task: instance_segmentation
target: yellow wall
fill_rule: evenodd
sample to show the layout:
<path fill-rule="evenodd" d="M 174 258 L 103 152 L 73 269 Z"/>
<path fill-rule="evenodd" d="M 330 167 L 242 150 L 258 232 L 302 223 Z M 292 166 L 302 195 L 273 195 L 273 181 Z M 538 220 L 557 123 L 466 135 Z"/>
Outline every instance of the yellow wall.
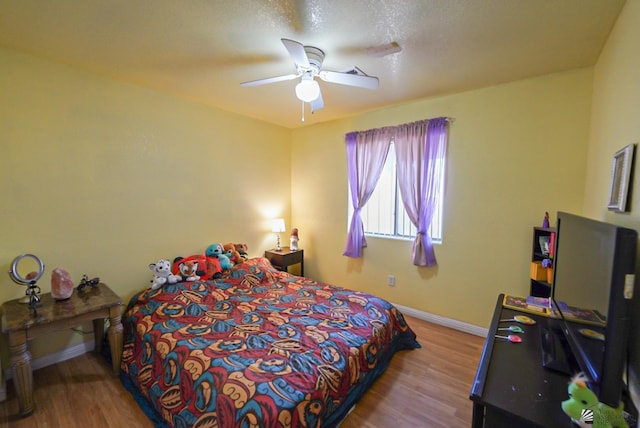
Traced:
<path fill-rule="evenodd" d="M 406 104 L 292 131 L 7 50 L 0 51 L 0 190 L 3 200 L 0 215 L 4 241 L 0 251 L 0 268 L 6 271 L 16 254 L 36 252 L 48 265 L 41 287 L 48 292 L 50 269 L 63 266 L 78 280 L 83 273 L 100 277 L 126 300 L 136 291 L 148 285 L 151 276 L 146 266 L 157 259 L 201 252 L 211 241 L 247 241 L 253 256 L 274 245 L 268 218 L 284 216 L 288 227 L 298 227 L 308 275 L 317 279 L 375 293 L 405 306 L 481 326 L 487 326 L 498 293 L 527 294 L 532 227 L 540 224 L 545 211 L 582 211 L 593 72 L 587 68 Z M 344 133 L 444 115 L 456 118 L 450 132 L 445 202 L 444 243 L 436 248 L 439 265 L 435 268 L 417 268 L 410 263 L 411 242 L 370 239 L 364 259 L 354 260 L 342 256 L 347 228 L 347 195 Z M 0 274 L 0 300 L 20 297 L 24 290 Z M 35 357 L 50 351 L 47 345 L 37 341 L 32 348 Z M 386 285 L 388 273 L 397 277 L 395 288 Z M 57 342 L 75 340 L 66 336 Z"/>
<path fill-rule="evenodd" d="M 0 246 L 0 271 L 7 272 L 14 257 L 27 252 L 37 254 L 46 264 L 45 276 L 38 282 L 44 293 L 50 291 L 50 271 L 57 266 L 67 269 L 77 283 L 83 274 L 98 276 L 126 301 L 135 292 L 148 286 L 151 278 L 148 264 L 162 258 L 202 253 L 209 244 L 216 242 L 247 242 L 251 255 L 259 255 L 274 244 L 268 218 L 290 216 L 290 132 L 285 129 L 134 86 L 106 79 L 79 70 L 0 48 Z M 79 341 L 78 337 L 66 332 L 57 339 L 35 340 L 30 348 L 36 358 L 65 342 Z M 25 290 L 3 273 L 0 277 L 0 301 L 21 297 Z"/>
<path fill-rule="evenodd" d="M 591 133 L 588 154 L 588 177 L 585 188 L 584 197 L 585 212 L 588 216 L 640 230 L 640 184 L 638 163 L 640 144 L 640 78 L 638 73 L 640 63 L 640 1 L 635 0 L 627 2 L 604 48 L 594 69 L 593 105 L 591 123 Z M 608 200 L 612 158 L 615 152 L 627 145 L 636 143 L 635 171 L 630 194 L 631 202 L 630 211 L 624 214 L 608 212 L 606 206 Z M 631 387 L 636 404 L 640 404 L 640 306 L 633 313 L 631 367 Z M 640 292 L 640 288 L 636 279 L 636 294 Z M 640 270 L 635 273 L 638 279 Z"/>
<path fill-rule="evenodd" d="M 497 296 L 501 291 L 526 296 L 529 290 L 528 275 L 532 241 L 532 227 L 541 225 L 545 210 L 551 212 L 553 222 L 557 210 L 582 211 L 591 98 L 592 68 L 586 68 L 433 99 L 428 99 L 294 131 L 292 149 L 292 220 L 300 230 L 300 244 L 305 250 L 307 274 L 325 281 L 375 293 L 396 303 L 445 317 L 485 327 L 489 324 Z M 341 255 L 346 241 L 347 217 L 347 186 L 344 136 L 345 132 L 399 124 L 438 116 L 448 116 L 456 119 L 450 129 L 445 192 L 443 244 L 435 247 L 439 265 L 434 268 L 417 268 L 411 264 L 411 242 L 370 238 L 363 259 L 350 259 Z M 386 286 L 388 273 L 396 276 L 396 287 Z"/>
<path fill-rule="evenodd" d="M 585 212 L 592 217 L 633 224 L 640 226 L 640 182 L 635 178 L 632 190 L 630 212 L 626 214 L 609 213 L 606 206 L 609 195 L 612 157 L 616 151 L 629 144 L 640 144 L 640 80 L 638 72 L 640 65 L 640 1 L 631 1 L 626 4 L 611 34 L 594 70 L 593 110 L 591 124 L 591 137 L 588 154 L 588 175 L 585 191 Z"/>

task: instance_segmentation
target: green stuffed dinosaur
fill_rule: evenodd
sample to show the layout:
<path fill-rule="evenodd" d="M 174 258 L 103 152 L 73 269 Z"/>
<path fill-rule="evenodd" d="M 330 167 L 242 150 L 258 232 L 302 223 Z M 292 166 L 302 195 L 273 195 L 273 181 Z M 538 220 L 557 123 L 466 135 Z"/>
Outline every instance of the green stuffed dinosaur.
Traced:
<path fill-rule="evenodd" d="M 623 402 L 615 409 L 600 402 L 594 392 L 589 389 L 587 385 L 587 378 L 582 372 L 571 379 L 568 389 L 569 399 L 562 402 L 561 406 L 563 411 L 576 423 L 580 426 L 586 428 L 590 427 L 597 428 L 629 428 L 623 416 Z M 592 420 L 592 424 L 587 422 Z"/>

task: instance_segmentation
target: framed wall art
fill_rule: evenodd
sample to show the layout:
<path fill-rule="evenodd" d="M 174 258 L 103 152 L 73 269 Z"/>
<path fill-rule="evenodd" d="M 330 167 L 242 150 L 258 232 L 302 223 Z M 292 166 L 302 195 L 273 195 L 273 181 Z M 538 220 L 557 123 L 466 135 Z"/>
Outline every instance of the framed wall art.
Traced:
<path fill-rule="evenodd" d="M 609 194 L 608 210 L 618 212 L 627 212 L 627 201 L 633 163 L 635 144 L 630 144 L 615 153 L 612 164 L 611 181 L 610 193 Z"/>

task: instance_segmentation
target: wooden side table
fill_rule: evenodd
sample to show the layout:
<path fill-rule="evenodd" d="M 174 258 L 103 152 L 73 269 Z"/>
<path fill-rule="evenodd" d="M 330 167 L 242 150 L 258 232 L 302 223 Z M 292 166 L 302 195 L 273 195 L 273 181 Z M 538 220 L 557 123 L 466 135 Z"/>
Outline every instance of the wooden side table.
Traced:
<path fill-rule="evenodd" d="M 14 371 L 14 384 L 18 397 L 20 414 L 25 417 L 34 411 L 33 390 L 33 378 L 30 353 L 27 349 L 27 341 L 50 332 L 74 327 L 88 321 L 93 320 L 96 351 L 100 352 L 104 330 L 104 318 L 110 319 L 109 341 L 112 357 L 112 366 L 114 374 L 119 374 L 123 342 L 123 328 L 121 322 L 121 312 L 122 300 L 106 285 L 102 283 L 95 287 L 87 287 L 81 291 L 74 290 L 73 295 L 68 300 L 57 301 L 48 293 L 40 295 L 41 303 L 35 316 L 27 304 L 19 303 L 20 298 L 2 304 L 2 332 L 8 334 L 11 354 L 10 364 Z"/>
<path fill-rule="evenodd" d="M 289 247 L 283 247 L 281 251 L 274 249 L 265 251 L 265 258 L 269 259 L 269 260 L 273 266 L 280 270 L 288 272 L 288 267 L 296 264 L 300 264 L 300 276 L 304 276 L 304 250 L 301 249 L 292 251 Z"/>

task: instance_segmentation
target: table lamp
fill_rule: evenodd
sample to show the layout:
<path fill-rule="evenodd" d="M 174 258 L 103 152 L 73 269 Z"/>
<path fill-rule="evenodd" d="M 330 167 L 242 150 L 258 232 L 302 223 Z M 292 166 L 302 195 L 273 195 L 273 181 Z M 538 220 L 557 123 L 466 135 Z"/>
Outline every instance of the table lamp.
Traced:
<path fill-rule="evenodd" d="M 282 251 L 281 245 L 280 242 L 280 233 L 284 232 L 285 230 L 285 226 L 284 219 L 280 218 L 272 220 L 272 232 L 276 234 L 277 238 L 277 242 L 276 251 Z"/>

